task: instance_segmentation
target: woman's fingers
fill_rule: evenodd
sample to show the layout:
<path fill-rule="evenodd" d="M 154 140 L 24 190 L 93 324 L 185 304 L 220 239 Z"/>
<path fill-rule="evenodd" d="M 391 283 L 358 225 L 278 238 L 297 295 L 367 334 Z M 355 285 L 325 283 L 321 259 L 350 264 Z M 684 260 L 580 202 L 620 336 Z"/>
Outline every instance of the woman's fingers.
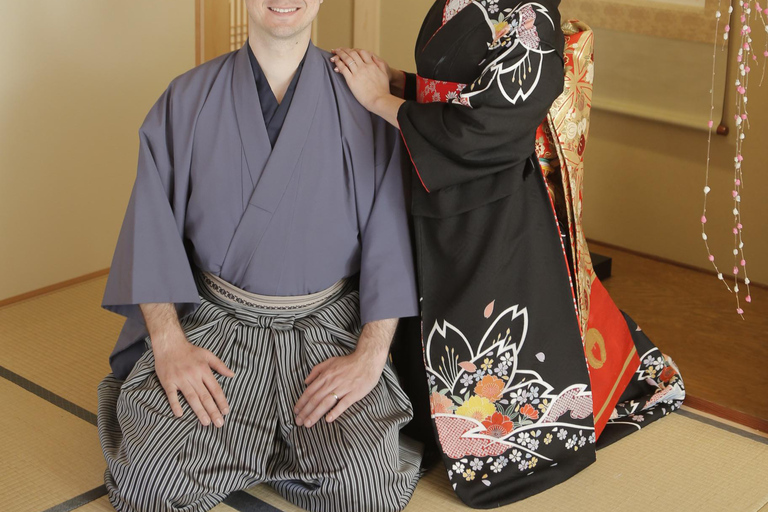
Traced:
<path fill-rule="evenodd" d="M 338 58 L 336 62 L 339 60 L 345 64 L 350 70 L 355 71 L 351 69 L 358 65 L 358 64 L 352 56 L 347 50 L 341 49 L 337 49 L 336 54 Z"/>
<path fill-rule="evenodd" d="M 374 55 L 371 53 L 365 50 L 355 50 L 355 52 L 359 55 L 363 62 L 367 63 L 371 63 L 374 62 Z"/>

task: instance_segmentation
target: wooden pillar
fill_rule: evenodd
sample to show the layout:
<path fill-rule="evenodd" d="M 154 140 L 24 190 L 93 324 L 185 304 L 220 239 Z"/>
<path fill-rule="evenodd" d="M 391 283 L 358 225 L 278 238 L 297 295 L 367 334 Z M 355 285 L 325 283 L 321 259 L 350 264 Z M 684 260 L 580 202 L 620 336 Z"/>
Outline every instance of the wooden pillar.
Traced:
<path fill-rule="evenodd" d="M 354 47 L 368 50 L 379 55 L 380 47 L 380 5 L 381 0 L 354 0 L 353 33 L 353 43 Z"/>

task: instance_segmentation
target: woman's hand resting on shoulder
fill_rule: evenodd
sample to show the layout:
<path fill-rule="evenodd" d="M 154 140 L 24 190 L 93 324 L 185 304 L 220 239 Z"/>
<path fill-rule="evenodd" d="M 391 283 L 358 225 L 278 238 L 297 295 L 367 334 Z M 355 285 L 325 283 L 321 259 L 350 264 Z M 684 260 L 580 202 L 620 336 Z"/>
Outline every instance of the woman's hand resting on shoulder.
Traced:
<path fill-rule="evenodd" d="M 360 104 L 371 112 L 382 117 L 395 126 L 398 126 L 397 119 L 397 111 L 404 100 L 397 98 L 390 93 L 390 84 L 396 81 L 403 73 L 391 69 L 386 62 L 375 55 L 365 50 L 340 48 L 333 50 L 334 56 L 330 59 L 336 66 L 335 70 L 343 75 L 350 89 Z"/>

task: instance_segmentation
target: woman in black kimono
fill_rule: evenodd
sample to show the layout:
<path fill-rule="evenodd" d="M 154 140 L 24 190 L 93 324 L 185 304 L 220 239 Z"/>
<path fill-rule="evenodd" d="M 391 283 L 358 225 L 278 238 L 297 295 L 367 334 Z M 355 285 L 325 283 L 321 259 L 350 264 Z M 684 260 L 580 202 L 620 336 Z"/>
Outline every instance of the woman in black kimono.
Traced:
<path fill-rule="evenodd" d="M 557 1 L 519 2 L 512 0 L 437 0 L 424 21 L 416 46 L 417 76 L 392 70 L 377 57 L 363 50 L 337 49 L 333 60 L 362 105 L 400 128 L 418 179 L 412 180 L 412 204 L 421 310 L 421 338 L 431 405 L 430 415 L 452 486 L 464 503 L 477 508 L 492 508 L 530 496 L 566 479 L 595 461 L 595 447 L 608 444 L 673 411 L 681 405 L 685 388 L 674 364 L 655 347 L 629 317 L 619 311 L 592 273 L 588 308 L 580 308 L 574 283 L 580 270 L 573 265 L 569 231 L 558 222 L 535 151 L 536 132 L 564 88 L 564 41 Z"/>

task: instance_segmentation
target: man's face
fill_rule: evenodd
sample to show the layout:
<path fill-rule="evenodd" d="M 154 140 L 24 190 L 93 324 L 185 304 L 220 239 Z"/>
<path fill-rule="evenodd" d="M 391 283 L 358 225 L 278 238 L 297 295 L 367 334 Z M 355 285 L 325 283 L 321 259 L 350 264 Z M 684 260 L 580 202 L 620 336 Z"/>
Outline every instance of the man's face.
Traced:
<path fill-rule="evenodd" d="M 268 34 L 277 39 L 291 39 L 309 29 L 319 10 L 319 6 L 324 0 L 246 0 L 246 7 L 254 29 Z"/>

